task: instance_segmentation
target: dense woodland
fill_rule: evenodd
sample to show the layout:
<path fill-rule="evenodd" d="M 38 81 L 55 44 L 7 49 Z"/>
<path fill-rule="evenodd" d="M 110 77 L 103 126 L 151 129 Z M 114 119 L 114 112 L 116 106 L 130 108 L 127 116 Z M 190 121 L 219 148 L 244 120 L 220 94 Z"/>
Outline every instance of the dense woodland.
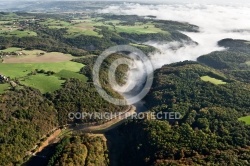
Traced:
<path fill-rule="evenodd" d="M 75 135 L 77 136 L 70 137 L 66 137 L 57 145 L 56 150 L 54 154 L 51 158 L 47 166 L 84 166 L 82 165 L 89 166 L 95 165 L 102 166 L 107 166 L 109 165 L 108 152 L 106 142 L 103 138 L 105 137 L 101 136 L 97 136 L 79 135 Z"/>
<path fill-rule="evenodd" d="M 117 132 L 122 135 L 122 139 L 125 144 L 123 151 L 120 156 L 120 165 L 198 165 L 249 165 L 250 155 L 249 149 L 250 145 L 250 127 L 237 119 L 243 115 L 249 115 L 250 101 L 249 85 L 244 83 L 230 80 L 225 77 L 224 80 L 228 82 L 226 85 L 215 85 L 211 83 L 202 81 L 200 76 L 208 75 L 223 79 L 223 74 L 207 67 L 201 65 L 195 62 L 184 62 L 165 66 L 157 71 L 156 70 L 154 84 L 152 89 L 145 99 L 146 106 L 152 111 L 157 112 L 161 111 L 166 112 L 180 112 L 183 117 L 181 120 L 155 120 L 133 121 L 129 122 L 118 129 Z"/>
<path fill-rule="evenodd" d="M 28 88 L 24 88 L 19 90 L 11 91 L 0 96 L 0 118 L 1 116 L 0 125 L 1 125 L 0 130 L 1 130 L 0 135 L 0 161 L 1 165 L 16 165 L 21 164 L 27 155 L 30 150 L 39 142 L 42 137 L 58 126 L 57 113 L 53 103 L 44 97 L 39 91 L 32 89 Z"/>

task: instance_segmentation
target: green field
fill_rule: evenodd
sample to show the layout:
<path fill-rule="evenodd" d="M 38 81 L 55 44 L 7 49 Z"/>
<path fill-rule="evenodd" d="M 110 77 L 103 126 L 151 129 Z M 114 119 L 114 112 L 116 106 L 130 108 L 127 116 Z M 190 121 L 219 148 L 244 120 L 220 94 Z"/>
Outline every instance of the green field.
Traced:
<path fill-rule="evenodd" d="M 87 35 L 101 37 L 103 36 L 98 33 L 101 30 L 97 27 L 100 26 L 105 26 L 109 28 L 110 30 L 115 31 L 119 33 L 121 32 L 130 33 L 144 34 L 153 33 L 169 33 L 158 28 L 156 28 L 154 24 L 149 22 L 145 24 L 140 22 L 134 23 L 136 24 L 132 26 L 130 25 L 122 25 L 120 20 L 113 20 L 103 21 L 102 18 L 97 18 L 99 19 L 93 18 L 89 18 L 87 19 L 81 19 L 71 20 L 71 22 L 60 21 L 52 19 L 49 19 L 39 23 L 52 29 L 57 29 L 66 28 L 68 33 L 64 36 L 67 37 L 75 37 L 81 35 Z"/>
<path fill-rule="evenodd" d="M 4 93 L 4 91 L 8 89 L 10 86 L 9 84 L 0 84 L 0 94 Z"/>
<path fill-rule="evenodd" d="M 60 89 L 61 85 L 64 81 L 62 78 L 64 79 L 69 78 L 76 78 L 86 82 L 87 78 L 85 76 L 78 73 L 83 66 L 84 68 L 84 65 L 76 62 L 68 61 L 69 62 L 47 63 L 30 63 L 24 64 L 26 63 L 14 64 L 0 64 L 0 68 L 1 74 L 2 74 L 11 78 L 17 78 L 21 83 L 21 84 L 32 87 L 38 89 L 43 93 L 50 92 L 52 92 L 58 89 Z M 29 74 L 33 72 L 37 69 L 37 70 L 52 71 L 56 73 L 52 76 L 48 76 L 44 74 L 36 73 L 38 74 L 31 74 L 33 75 Z M 1 91 L 2 91 L 7 88 L 3 86 Z"/>
<path fill-rule="evenodd" d="M 37 36 L 37 33 L 32 31 L 24 30 L 26 31 L 15 30 L 11 31 L 13 30 L 0 30 L 0 36 L 9 37 L 15 36 L 16 37 L 24 37 Z"/>
<path fill-rule="evenodd" d="M 29 29 L 24 28 L 17 23 L 17 20 L 20 21 L 32 21 L 30 20 L 34 18 L 32 17 L 22 17 L 15 15 L 17 14 L 11 13 L 7 15 L 0 15 L 0 36 L 9 37 L 14 37 L 12 36 L 18 37 L 22 37 L 37 36 L 37 33 L 33 31 L 27 30 Z M 28 26 L 28 22 L 27 23 Z"/>
<path fill-rule="evenodd" d="M 9 47 L 9 48 L 2 50 L 0 50 L 0 52 L 12 52 L 21 51 L 21 48 L 15 47 Z"/>
<path fill-rule="evenodd" d="M 147 47 L 149 46 L 141 44 L 130 43 L 131 46 L 140 47 L 148 48 Z"/>
<path fill-rule="evenodd" d="M 102 37 L 102 36 L 98 34 L 95 30 L 96 28 L 93 26 L 100 26 L 103 24 L 99 22 L 100 23 L 95 22 L 91 19 L 85 20 L 73 20 L 70 24 L 70 22 L 54 20 L 55 19 L 49 19 L 43 22 L 40 22 L 41 25 L 43 25 L 47 26 L 52 29 L 58 29 L 67 28 L 67 32 L 69 33 L 64 36 L 69 37 L 73 37 L 81 35 L 86 35 Z"/>
<path fill-rule="evenodd" d="M 69 78 L 76 78 L 84 82 L 87 81 L 87 78 L 83 75 L 76 72 L 73 72 L 69 70 L 61 70 L 60 72 L 56 73 L 56 76 L 59 77 L 66 79 Z"/>
<path fill-rule="evenodd" d="M 74 72 L 79 72 L 79 71 L 84 65 L 79 63 L 69 61 L 69 62 L 48 63 L 30 63 L 24 64 L 26 63 L 20 64 L 0 64 L 0 70 L 2 74 L 10 77 L 11 78 L 18 78 L 26 76 L 31 72 L 35 70 L 35 69 L 48 71 L 52 71 L 56 73 L 60 72 L 62 70 L 66 70 L 64 69 Z"/>
<path fill-rule="evenodd" d="M 250 116 L 246 116 L 246 117 L 239 118 L 240 121 L 242 121 L 246 122 L 246 124 L 250 125 Z"/>
<path fill-rule="evenodd" d="M 216 85 L 226 84 L 227 83 L 223 81 L 215 78 L 213 78 L 209 76 L 204 76 L 200 78 L 203 79 L 201 80 L 212 83 Z"/>
<path fill-rule="evenodd" d="M 136 23 L 135 26 L 128 26 L 116 25 L 116 28 L 117 32 L 133 33 L 140 34 L 157 33 L 168 33 L 160 29 L 155 27 L 156 26 L 151 23 L 144 24 L 142 23 Z"/>
<path fill-rule="evenodd" d="M 250 61 L 247 61 L 246 64 L 250 66 Z"/>
<path fill-rule="evenodd" d="M 42 74 L 38 74 L 36 75 L 30 76 L 26 79 L 23 81 L 19 81 L 24 85 L 38 89 L 43 93 L 52 92 L 61 88 L 61 86 L 64 81 L 55 76 L 49 76 Z"/>

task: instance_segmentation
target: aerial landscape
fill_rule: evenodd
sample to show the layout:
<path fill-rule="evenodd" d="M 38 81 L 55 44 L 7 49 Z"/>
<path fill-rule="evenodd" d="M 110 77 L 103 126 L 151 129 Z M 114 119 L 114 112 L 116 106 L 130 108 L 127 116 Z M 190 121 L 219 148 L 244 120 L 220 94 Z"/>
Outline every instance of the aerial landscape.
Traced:
<path fill-rule="evenodd" d="M 44 1 L 34 0 L 0 0 L 0 166 L 186 166 L 235 166 L 250 166 L 250 2 L 245 0 L 221 2 L 213 0 L 190 0 L 125 1 L 117 0 L 104 1 L 72 0 L 48 0 Z"/>

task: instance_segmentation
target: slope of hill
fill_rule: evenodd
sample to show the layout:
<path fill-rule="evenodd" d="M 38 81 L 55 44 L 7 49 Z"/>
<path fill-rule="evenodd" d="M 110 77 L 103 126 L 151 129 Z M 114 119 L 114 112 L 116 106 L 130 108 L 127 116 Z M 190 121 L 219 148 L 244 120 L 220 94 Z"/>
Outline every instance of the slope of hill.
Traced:
<path fill-rule="evenodd" d="M 240 116 L 249 114 L 250 88 L 249 84 L 233 80 L 227 77 L 221 72 L 194 62 L 183 62 L 174 64 L 167 65 L 155 72 L 155 81 L 152 89 L 145 99 L 146 105 L 151 112 L 180 112 L 183 117 L 181 120 L 160 119 L 156 120 L 152 119 L 136 121 L 132 121 L 115 131 L 122 135 L 125 146 L 120 157 L 120 165 L 201 165 L 205 165 L 209 164 L 214 165 L 248 165 L 250 157 L 249 149 L 250 145 L 249 137 L 250 135 L 250 126 L 238 120 Z M 223 80 L 226 84 L 216 84 L 204 81 L 200 78 L 206 75 L 216 79 Z"/>

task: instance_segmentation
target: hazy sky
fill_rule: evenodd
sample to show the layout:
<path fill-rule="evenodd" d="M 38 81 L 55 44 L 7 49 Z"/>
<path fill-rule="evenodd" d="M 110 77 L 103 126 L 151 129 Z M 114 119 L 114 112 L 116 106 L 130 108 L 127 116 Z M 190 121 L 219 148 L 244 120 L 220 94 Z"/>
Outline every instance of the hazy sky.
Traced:
<path fill-rule="evenodd" d="M 223 4 L 234 3 L 250 3 L 249 0 L 229 0 L 218 2 L 218 0 L 153 0 L 149 1 L 145 0 L 125 0 L 125 1 L 123 0 L 94 0 L 97 1 L 119 1 L 123 2 L 124 1 L 124 2 L 128 1 L 132 2 L 136 1 L 145 2 L 158 2 L 169 3 L 167 2 L 175 3 L 173 2 L 178 3 L 219 3 Z M 21 1 L 42 1 L 40 2 L 45 1 L 94 1 L 92 0 L 0 0 L 0 2 L 18 1 L 20 2 Z"/>
<path fill-rule="evenodd" d="M 249 4 L 250 6 L 250 0 L 228 0 L 224 1 L 212 0 L 124 0 L 126 1 L 122 0 L 0 0 L 0 2 L 5 3 L 3 4 L 0 3 L 0 6 L 6 4 L 13 5 L 14 2 L 19 2 L 19 3 L 23 1 L 28 2 L 28 1 L 33 2 L 38 1 L 42 2 L 47 1 L 45 2 L 66 1 L 108 1 L 125 2 L 135 2 L 152 3 L 158 3 L 162 4 L 163 3 L 167 4 L 171 3 L 179 4 L 186 3 L 190 3 L 207 4 L 212 4 L 229 5 L 235 4 L 240 5 L 244 5 Z"/>

